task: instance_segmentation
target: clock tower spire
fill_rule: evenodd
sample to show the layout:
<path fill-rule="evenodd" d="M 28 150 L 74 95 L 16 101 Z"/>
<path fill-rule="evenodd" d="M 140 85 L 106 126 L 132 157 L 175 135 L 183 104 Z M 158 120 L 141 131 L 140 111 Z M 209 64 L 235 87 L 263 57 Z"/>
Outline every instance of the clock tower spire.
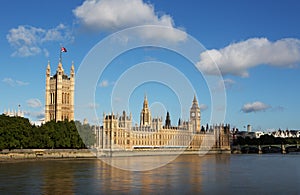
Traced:
<path fill-rule="evenodd" d="M 192 125 L 192 129 L 194 133 L 200 133 L 201 125 L 201 113 L 196 96 L 195 94 L 194 96 L 194 100 L 193 98 L 192 106 L 190 110 L 190 121 Z"/>

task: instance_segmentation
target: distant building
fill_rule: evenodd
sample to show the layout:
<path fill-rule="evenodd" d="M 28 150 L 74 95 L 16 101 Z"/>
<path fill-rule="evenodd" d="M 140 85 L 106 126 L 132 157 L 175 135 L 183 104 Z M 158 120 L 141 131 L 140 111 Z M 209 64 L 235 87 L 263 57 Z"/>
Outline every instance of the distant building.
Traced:
<path fill-rule="evenodd" d="M 200 131 L 201 125 L 200 121 L 201 114 L 196 97 L 194 97 L 191 109 L 190 110 L 190 119 L 187 121 L 180 121 L 177 126 L 172 126 L 170 115 L 168 112 L 163 126 L 163 121 L 161 117 L 151 119 L 151 113 L 148 107 L 148 101 L 146 96 L 145 96 L 142 110 L 140 116 L 140 126 L 132 126 L 132 114 L 127 115 L 124 110 L 121 116 L 113 113 L 107 115 L 103 113 L 103 126 L 94 126 L 94 132 L 96 136 L 96 141 L 95 148 L 100 149 L 121 149 L 125 150 L 142 149 L 151 149 L 166 148 L 170 149 L 183 148 L 190 150 L 198 150 L 201 148 L 223 150 L 230 150 L 230 125 L 217 125 L 213 126 L 208 130 L 204 132 Z"/>
<path fill-rule="evenodd" d="M 299 138 L 300 136 L 300 130 L 284 130 L 278 129 L 280 130 L 269 132 L 265 132 L 259 131 L 251 132 L 245 131 L 237 132 L 233 132 L 234 136 L 234 138 L 240 137 L 247 138 L 245 137 L 254 138 L 259 138 L 264 135 L 267 135 L 280 138 Z"/>
<path fill-rule="evenodd" d="M 263 135 L 265 134 L 261 131 L 256 131 L 255 133 L 255 137 L 258 138 L 259 138 Z"/>
<path fill-rule="evenodd" d="M 247 132 L 251 132 L 252 130 L 252 128 L 250 124 L 248 124 L 247 127 Z"/>
<path fill-rule="evenodd" d="M 3 114 L 7 116 L 14 117 L 24 117 L 24 112 L 20 110 L 20 106 L 18 106 L 18 110 L 8 109 L 9 110 L 4 110 L 4 113 Z"/>
<path fill-rule="evenodd" d="M 285 131 L 280 129 L 279 130 L 272 132 L 272 134 L 274 137 L 287 138 L 295 138 L 299 137 L 300 133 L 300 131 L 298 130 L 285 130 Z"/>
<path fill-rule="evenodd" d="M 84 117 L 83 124 L 84 125 L 88 125 L 89 124 L 87 119 L 85 118 Z"/>
<path fill-rule="evenodd" d="M 13 109 L 4 110 L 3 114 L 10 117 L 20 117 L 24 118 L 25 112 L 20 109 L 20 104 L 18 107 L 18 110 L 11 110 Z M 33 121 L 29 119 L 31 121 L 29 121 L 31 125 L 40 126 L 45 123 L 44 119 L 41 119 L 37 121 Z"/>
<path fill-rule="evenodd" d="M 45 120 L 43 119 L 39 119 L 41 120 L 34 121 L 30 121 L 30 123 L 31 125 L 40 126 L 44 124 L 45 124 Z"/>
<path fill-rule="evenodd" d="M 61 61 L 59 61 L 55 76 L 51 76 L 50 63 L 48 62 L 46 73 L 46 79 L 45 102 L 45 123 L 52 120 L 57 121 L 69 120 L 68 121 L 74 120 L 74 94 L 75 76 L 74 65 L 72 65 L 70 73 L 70 77 L 65 74 Z"/>

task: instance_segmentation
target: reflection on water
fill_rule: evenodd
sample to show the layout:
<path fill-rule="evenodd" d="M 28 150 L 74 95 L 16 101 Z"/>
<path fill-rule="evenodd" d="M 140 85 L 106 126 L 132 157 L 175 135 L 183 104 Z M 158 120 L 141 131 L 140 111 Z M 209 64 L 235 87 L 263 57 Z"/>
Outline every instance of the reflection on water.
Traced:
<path fill-rule="evenodd" d="M 197 156 L 181 156 L 174 161 L 171 161 L 168 165 L 152 170 L 140 172 L 138 171 L 133 172 L 117 169 L 106 165 L 99 160 L 97 165 L 99 166 L 97 170 L 100 171 L 95 175 L 100 175 L 99 181 L 101 181 L 101 188 L 106 189 L 105 193 L 113 192 L 136 193 L 136 194 L 145 193 L 163 192 L 176 193 L 197 193 L 201 192 L 202 179 L 201 178 L 202 172 L 201 168 L 202 164 L 202 158 Z M 133 165 L 139 162 L 143 162 L 148 159 L 151 163 L 152 162 L 151 158 L 162 158 L 164 162 L 164 157 L 161 156 L 157 157 L 130 157 L 126 163 L 133 163 Z M 145 158 L 140 161 L 131 158 Z M 104 170 L 99 167 L 107 167 Z M 137 166 L 144 166 L 141 164 L 137 164 Z M 224 158 L 228 158 L 228 156 L 223 156 Z M 111 177 L 106 177 L 109 175 Z M 155 163 L 157 162 L 155 159 Z"/>
<path fill-rule="evenodd" d="M 104 158 L 100 158 L 101 160 L 107 164 L 120 169 L 131 171 L 146 171 L 156 169 L 161 167 L 175 160 L 178 156 L 179 155 L 166 155 L 164 156 L 155 156 L 157 157 L 151 156 L 145 156 L 141 157 L 139 156 L 127 158 L 122 157 Z"/>
<path fill-rule="evenodd" d="M 61 161 L 60 163 L 48 162 L 45 163 L 49 165 L 42 165 L 43 169 L 42 173 L 42 184 L 43 184 L 41 188 L 43 194 L 60 193 L 64 193 L 69 194 L 74 192 L 74 172 L 76 172 L 76 166 L 74 166 L 74 163 L 69 163 L 66 161 Z"/>
<path fill-rule="evenodd" d="M 150 194 L 155 193 L 166 194 L 188 194 L 211 193 L 243 193 L 247 192 L 252 193 L 300 193 L 299 172 L 300 155 L 208 155 L 204 156 L 190 155 L 183 155 L 166 165 L 156 169 L 147 171 L 128 171 L 115 168 L 102 161 L 95 159 L 67 160 L 50 160 L 7 162 L 0 163 L 0 194 L 6 193 L 47 194 L 69 194 L 73 193 L 84 194 L 117 194 L 121 193 L 130 194 Z M 154 161 L 159 161 L 162 156 L 150 156 L 146 157 L 132 157 L 115 159 L 131 165 L 129 166 L 143 166 L 143 164 L 138 162 L 150 163 Z M 141 158 L 140 162 L 132 158 Z M 132 162 L 136 164 L 130 164 Z"/>

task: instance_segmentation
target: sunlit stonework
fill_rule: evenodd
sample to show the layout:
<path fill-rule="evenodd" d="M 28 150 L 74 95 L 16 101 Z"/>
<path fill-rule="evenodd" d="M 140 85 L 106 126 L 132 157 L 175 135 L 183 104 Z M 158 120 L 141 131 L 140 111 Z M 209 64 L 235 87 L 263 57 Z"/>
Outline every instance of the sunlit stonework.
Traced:
<path fill-rule="evenodd" d="M 201 112 L 195 95 L 190 110 L 190 119 L 187 121 L 178 120 L 178 126 L 172 126 L 169 112 L 168 111 L 164 123 L 162 117 L 154 118 L 151 119 L 151 112 L 148 106 L 148 101 L 147 96 L 145 96 L 142 110 L 140 116 L 140 126 L 136 125 L 132 126 L 132 114 L 127 115 L 125 111 L 120 115 L 112 113 L 108 114 L 103 113 L 103 126 L 94 126 L 94 132 L 96 136 L 96 141 L 95 148 L 102 150 L 108 149 L 113 150 L 137 150 L 144 149 L 142 150 L 155 149 L 177 149 L 200 150 L 214 150 L 218 152 L 223 151 L 230 151 L 229 131 L 231 126 L 227 125 L 213 125 L 206 128 L 201 128 Z"/>
<path fill-rule="evenodd" d="M 55 76 L 51 76 L 50 63 L 48 62 L 46 73 L 46 81 L 45 104 L 45 123 L 52 120 L 57 121 L 69 120 L 68 121 L 74 120 L 74 90 L 75 78 L 74 65 L 72 65 L 70 73 L 70 77 L 65 74 L 62 65 L 61 61 L 60 61 L 57 68 Z"/>

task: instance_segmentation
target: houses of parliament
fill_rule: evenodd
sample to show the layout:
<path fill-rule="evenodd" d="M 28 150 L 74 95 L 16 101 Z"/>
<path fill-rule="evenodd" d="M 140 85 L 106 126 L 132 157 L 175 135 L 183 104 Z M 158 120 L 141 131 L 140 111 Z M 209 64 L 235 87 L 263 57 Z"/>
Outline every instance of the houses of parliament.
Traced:
<path fill-rule="evenodd" d="M 138 125 L 132 126 L 132 114 L 127 115 L 125 111 L 120 115 L 112 113 L 108 114 L 103 113 L 103 126 L 94 127 L 94 132 L 96 136 L 96 142 L 95 147 L 98 149 L 127 150 L 172 149 L 203 150 L 219 150 L 230 151 L 230 142 L 229 138 L 230 132 L 230 125 L 218 125 L 212 126 L 205 130 L 206 129 L 201 128 L 201 113 L 196 96 L 194 96 L 190 110 L 190 116 L 188 121 L 182 121 L 179 119 L 177 126 L 172 126 L 169 112 L 167 112 L 165 120 L 163 121 L 162 117 L 158 118 L 152 118 L 150 109 L 149 109 L 147 96 L 144 97 L 143 106 L 140 115 L 140 124 Z"/>
<path fill-rule="evenodd" d="M 190 110 L 189 120 L 185 121 L 179 120 L 177 126 L 172 125 L 169 113 L 167 111 L 165 121 L 162 117 L 152 118 L 150 109 L 148 105 L 148 100 L 145 94 L 142 109 L 140 115 L 140 124 L 132 126 L 132 114 L 127 114 L 124 110 L 121 115 L 112 113 L 108 114 L 103 113 L 103 122 L 102 126 L 93 126 L 95 138 L 95 143 L 93 147 L 99 150 L 120 150 L 175 149 L 202 150 L 230 150 L 230 125 L 216 125 L 205 128 L 201 127 L 201 113 L 196 96 L 194 96 Z M 46 71 L 45 109 L 45 122 L 52 121 L 74 120 L 74 92 L 75 78 L 74 65 L 71 66 L 70 76 L 65 74 L 60 60 L 54 77 L 50 75 L 50 64 L 49 62 Z"/>

